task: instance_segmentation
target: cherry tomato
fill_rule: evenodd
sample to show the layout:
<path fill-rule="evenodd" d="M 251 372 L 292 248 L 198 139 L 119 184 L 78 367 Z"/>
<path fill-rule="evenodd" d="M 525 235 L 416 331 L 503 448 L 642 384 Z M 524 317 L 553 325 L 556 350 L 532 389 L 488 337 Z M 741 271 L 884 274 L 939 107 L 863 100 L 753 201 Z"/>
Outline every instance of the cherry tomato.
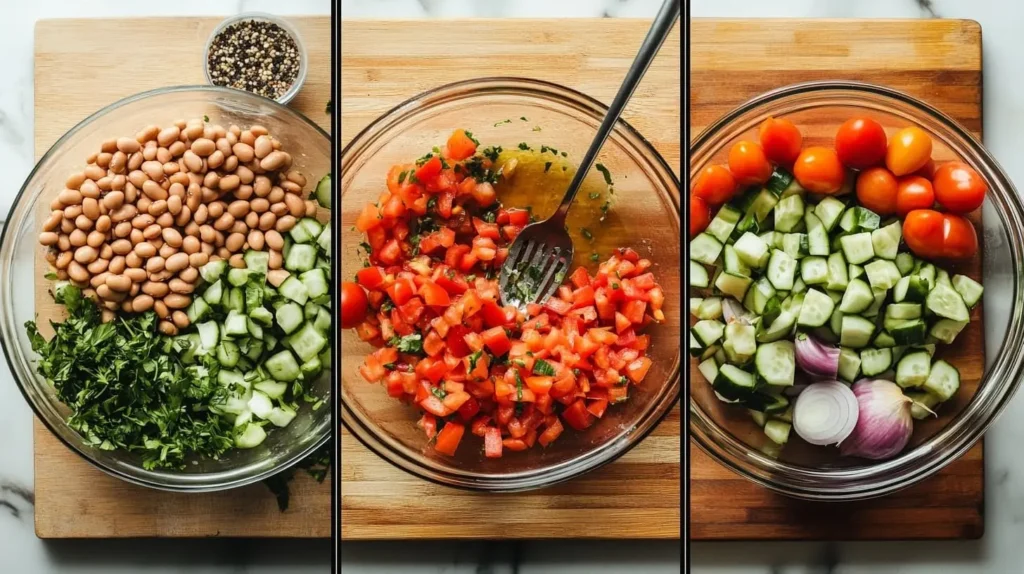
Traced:
<path fill-rule="evenodd" d="M 932 183 L 924 177 L 913 175 L 899 178 L 896 200 L 896 213 L 901 217 L 905 217 L 909 212 L 919 209 L 930 209 L 934 206 L 935 200 Z"/>
<path fill-rule="evenodd" d="M 341 286 L 342 328 L 346 329 L 355 327 L 365 319 L 367 312 L 368 303 L 366 294 L 362 287 L 353 282 L 344 281 Z"/>
<path fill-rule="evenodd" d="M 926 178 L 930 181 L 935 171 L 935 164 L 933 160 L 929 158 L 928 162 L 921 168 L 917 170 L 912 174 L 915 175 Z"/>
<path fill-rule="evenodd" d="M 856 185 L 856 194 L 859 202 L 864 206 L 881 215 L 890 215 L 897 212 L 897 194 L 898 184 L 895 176 L 884 167 L 872 167 L 861 172 L 857 178 Z"/>
<path fill-rule="evenodd" d="M 978 249 L 977 235 L 974 226 L 965 216 L 949 213 L 944 214 L 945 222 L 943 240 L 944 255 L 946 258 L 965 259 L 973 257 Z"/>
<path fill-rule="evenodd" d="M 696 196 L 702 199 L 709 205 L 720 205 L 730 201 L 737 191 L 737 182 L 727 167 L 722 165 L 713 165 L 704 169 L 698 176 L 692 192 Z"/>
<path fill-rule="evenodd" d="M 756 185 L 765 183 L 772 174 L 772 166 L 767 158 L 761 145 L 755 142 L 743 140 L 733 145 L 728 156 L 728 163 L 730 172 L 740 185 Z"/>
<path fill-rule="evenodd" d="M 903 238 L 907 245 L 916 255 L 926 258 L 937 258 L 960 259 L 973 257 L 977 251 L 977 234 L 971 222 L 962 216 L 949 213 L 944 213 L 929 209 L 919 209 L 908 213 L 903 224 Z"/>
<path fill-rule="evenodd" d="M 932 140 L 929 134 L 917 127 L 911 126 L 900 130 L 893 135 L 888 144 L 886 155 L 886 165 L 894 175 L 899 176 L 910 174 L 924 167 L 930 159 L 932 150 Z"/>
<path fill-rule="evenodd" d="M 837 154 L 841 162 L 848 167 L 855 169 L 864 169 L 881 163 L 885 157 L 887 149 L 887 142 L 884 130 L 878 122 L 868 118 L 852 118 L 841 125 L 836 135 L 835 144 Z"/>
<path fill-rule="evenodd" d="M 704 200 L 691 194 L 690 199 L 690 238 L 694 237 L 706 229 L 711 220 L 710 209 Z"/>
<path fill-rule="evenodd" d="M 834 150 L 823 147 L 809 147 L 800 153 L 794 165 L 794 175 L 800 185 L 807 190 L 819 194 L 832 194 L 840 190 L 843 185 L 846 175 L 843 166 Z"/>
<path fill-rule="evenodd" d="M 940 166 L 934 173 L 933 182 L 935 197 L 939 204 L 947 210 L 956 213 L 968 213 L 974 211 L 982 205 L 987 189 L 987 185 L 983 178 L 971 167 L 961 162 L 949 162 Z"/>
<path fill-rule="evenodd" d="M 770 161 L 787 166 L 793 165 L 799 155 L 802 145 L 802 136 L 798 128 L 791 122 L 785 119 L 769 118 L 761 124 L 759 131 L 759 139 L 766 156 Z"/>

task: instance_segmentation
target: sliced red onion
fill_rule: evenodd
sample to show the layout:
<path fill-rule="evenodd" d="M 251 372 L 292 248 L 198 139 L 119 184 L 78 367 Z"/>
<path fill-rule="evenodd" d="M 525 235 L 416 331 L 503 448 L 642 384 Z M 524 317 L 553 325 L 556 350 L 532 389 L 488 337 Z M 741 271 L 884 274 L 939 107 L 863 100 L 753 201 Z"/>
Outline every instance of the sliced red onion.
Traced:
<path fill-rule="evenodd" d="M 858 407 L 857 398 L 849 387 L 837 381 L 812 383 L 796 399 L 793 415 L 793 428 L 802 439 L 811 444 L 820 446 L 838 444 L 845 440 L 853 431 L 858 421 Z"/>
<path fill-rule="evenodd" d="M 908 442 L 913 430 L 913 420 L 911 415 L 912 399 L 903 394 L 902 389 L 894 383 L 886 380 L 876 379 L 859 381 L 853 385 L 852 391 L 857 399 L 859 415 L 856 426 L 848 441 L 841 445 L 841 454 L 845 456 L 855 456 L 876 460 L 891 458 L 903 450 Z"/>
<path fill-rule="evenodd" d="M 722 305 L 723 317 L 726 323 L 740 322 L 746 324 L 750 324 L 750 315 L 744 307 L 737 301 L 731 298 L 724 298 Z"/>
<path fill-rule="evenodd" d="M 837 377 L 840 353 L 840 349 L 823 343 L 811 336 L 802 333 L 797 335 L 795 343 L 796 362 L 801 369 L 812 376 L 823 377 L 833 380 Z"/>

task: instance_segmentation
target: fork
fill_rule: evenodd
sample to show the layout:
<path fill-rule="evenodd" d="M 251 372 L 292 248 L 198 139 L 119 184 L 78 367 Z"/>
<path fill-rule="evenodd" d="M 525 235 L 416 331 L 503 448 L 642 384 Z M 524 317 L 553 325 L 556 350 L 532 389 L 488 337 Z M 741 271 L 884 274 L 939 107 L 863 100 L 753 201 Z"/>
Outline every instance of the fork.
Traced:
<path fill-rule="evenodd" d="M 574 247 L 565 224 L 568 211 L 587 174 L 633 93 L 679 17 L 680 11 L 680 0 L 666 0 L 662 5 L 652 25 L 577 170 L 558 208 L 548 219 L 527 225 L 514 240 L 500 272 L 499 282 L 502 304 L 524 309 L 529 303 L 542 303 L 554 293 L 564 277 L 573 259 Z"/>

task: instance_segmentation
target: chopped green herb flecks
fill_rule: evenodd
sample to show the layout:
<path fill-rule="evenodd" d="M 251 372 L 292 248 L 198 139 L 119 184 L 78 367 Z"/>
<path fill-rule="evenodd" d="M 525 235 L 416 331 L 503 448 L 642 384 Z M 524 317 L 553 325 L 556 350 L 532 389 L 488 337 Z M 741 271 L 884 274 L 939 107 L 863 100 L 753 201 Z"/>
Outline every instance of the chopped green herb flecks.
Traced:
<path fill-rule="evenodd" d="M 552 162 L 547 162 L 545 163 L 544 172 L 547 173 L 552 165 Z"/>
<path fill-rule="evenodd" d="M 494 124 L 494 127 L 499 127 L 499 126 L 508 124 L 512 123 L 512 119 L 505 119 Z"/>
<path fill-rule="evenodd" d="M 612 177 L 608 168 L 601 163 L 596 163 L 595 167 L 598 171 L 602 173 L 606 184 L 610 186 L 613 185 Z"/>
<path fill-rule="evenodd" d="M 592 233 L 586 228 L 581 228 L 581 233 L 583 237 L 589 241 L 593 241 L 594 237 Z"/>
<path fill-rule="evenodd" d="M 522 142 L 518 144 L 518 148 L 521 150 L 526 151 L 531 150 L 530 146 L 525 142 Z"/>

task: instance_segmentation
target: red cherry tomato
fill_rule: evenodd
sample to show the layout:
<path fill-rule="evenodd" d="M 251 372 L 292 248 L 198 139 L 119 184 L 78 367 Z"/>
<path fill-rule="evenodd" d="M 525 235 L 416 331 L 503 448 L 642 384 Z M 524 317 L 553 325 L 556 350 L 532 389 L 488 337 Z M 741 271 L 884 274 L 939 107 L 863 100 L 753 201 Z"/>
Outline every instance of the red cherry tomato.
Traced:
<path fill-rule="evenodd" d="M 924 167 L 931 158 L 932 146 L 932 140 L 929 134 L 920 128 L 912 126 L 897 131 L 889 141 L 886 154 L 886 165 L 894 175 L 899 176 L 910 174 Z"/>
<path fill-rule="evenodd" d="M 802 136 L 798 128 L 788 120 L 768 117 L 761 125 L 759 129 L 759 139 L 766 156 L 770 161 L 787 166 L 793 165 L 799 155 L 802 145 Z"/>
<path fill-rule="evenodd" d="M 963 259 L 972 257 L 976 254 L 978 246 L 976 232 L 971 222 L 962 216 L 950 213 L 944 213 L 929 209 L 921 209 L 909 212 L 904 220 L 903 227 L 903 238 L 909 248 L 919 257 L 930 258 Z"/>
<path fill-rule="evenodd" d="M 887 149 L 887 141 L 884 129 L 878 122 L 869 118 L 853 118 L 842 124 L 836 134 L 835 145 L 837 154 L 841 162 L 848 167 L 855 169 L 863 169 L 880 164 L 884 160 Z"/>
<path fill-rule="evenodd" d="M 727 167 L 720 165 L 714 165 L 703 169 L 698 176 L 692 192 L 696 196 L 702 199 L 709 205 L 720 205 L 730 201 L 737 191 L 737 182 Z"/>
<path fill-rule="evenodd" d="M 772 167 L 761 145 L 755 142 L 743 140 L 734 144 L 730 151 L 728 158 L 729 170 L 740 185 L 757 185 L 765 183 L 771 175 Z"/>
<path fill-rule="evenodd" d="M 368 303 L 366 294 L 362 287 L 353 282 L 344 281 L 341 286 L 342 328 L 346 329 L 355 327 L 365 319 L 367 312 Z"/>
<path fill-rule="evenodd" d="M 829 148 L 821 147 L 809 147 L 800 153 L 794 165 L 794 175 L 800 185 L 807 190 L 819 194 L 833 194 L 840 190 L 843 185 L 846 175 L 845 170 L 835 151 Z"/>
<path fill-rule="evenodd" d="M 974 211 L 982 205 L 987 189 L 987 185 L 983 178 L 971 167 L 961 162 L 949 162 L 940 166 L 935 172 L 933 178 L 935 197 L 939 204 L 947 210 L 956 213 L 968 213 Z"/>
<path fill-rule="evenodd" d="M 890 215 L 897 212 L 897 194 L 898 184 L 896 179 L 889 170 L 883 167 L 872 167 L 863 171 L 858 175 L 856 183 L 856 194 L 859 202 L 864 206 L 881 215 Z"/>
<path fill-rule="evenodd" d="M 711 219 L 710 209 L 705 201 L 691 194 L 690 199 L 690 237 L 692 238 L 705 230 L 709 224 Z"/>
<path fill-rule="evenodd" d="M 935 200 L 932 183 L 924 177 L 913 175 L 899 178 L 896 200 L 896 213 L 901 217 L 905 217 L 909 212 L 919 209 L 930 209 L 934 206 Z"/>

